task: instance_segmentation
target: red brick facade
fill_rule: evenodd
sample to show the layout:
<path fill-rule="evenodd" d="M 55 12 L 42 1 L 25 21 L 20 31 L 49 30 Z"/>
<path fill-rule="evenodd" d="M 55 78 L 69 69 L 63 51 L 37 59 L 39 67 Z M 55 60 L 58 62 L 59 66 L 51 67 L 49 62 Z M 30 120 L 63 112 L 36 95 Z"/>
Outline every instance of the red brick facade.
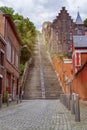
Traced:
<path fill-rule="evenodd" d="M 80 99 L 85 100 L 87 100 L 87 60 L 86 62 L 77 73 L 75 76 L 75 77 L 72 83 L 73 85 L 73 90 L 74 92 L 79 94 Z"/>
<path fill-rule="evenodd" d="M 2 94 L 4 90 L 3 91 L 4 87 L 2 86 L 5 86 L 5 81 L 4 81 L 6 69 L 5 71 L 5 52 L 6 48 L 5 50 L 6 44 L 6 43 L 3 38 L 1 34 L 0 36 L 0 94 Z"/>
<path fill-rule="evenodd" d="M 10 15 L 4 14 L 0 14 L 0 32 L 6 44 L 5 45 L 3 49 L 4 51 L 5 49 L 4 54 L 4 68 L 6 69 L 1 69 L 1 66 L 0 68 L 0 72 L 1 76 L 3 73 L 2 81 L 3 79 L 2 90 L 2 94 L 4 94 L 7 90 L 9 94 L 11 94 L 13 99 L 15 99 L 16 94 L 18 94 L 18 85 L 19 75 L 19 71 L 20 55 L 20 49 L 19 47 L 21 43 L 21 41 L 15 26 Z M 1 49 L 1 44 L 0 47 Z"/>

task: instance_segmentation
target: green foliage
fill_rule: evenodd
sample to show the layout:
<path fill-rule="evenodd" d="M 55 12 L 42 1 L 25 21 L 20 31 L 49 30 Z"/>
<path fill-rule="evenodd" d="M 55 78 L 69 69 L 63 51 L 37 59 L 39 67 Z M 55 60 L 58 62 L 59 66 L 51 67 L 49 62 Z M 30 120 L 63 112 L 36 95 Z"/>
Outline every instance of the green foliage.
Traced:
<path fill-rule="evenodd" d="M 29 61 L 29 59 L 32 55 L 34 51 L 34 46 L 36 42 L 36 40 L 37 32 L 35 27 L 33 23 L 27 18 L 22 20 L 18 23 L 17 27 L 20 34 L 22 40 L 21 51 L 21 62 L 24 64 L 28 59 Z"/>
<path fill-rule="evenodd" d="M 72 58 L 72 53 L 70 52 L 66 52 L 65 54 L 64 52 L 64 57 L 66 57 L 70 59 Z"/>
<path fill-rule="evenodd" d="M 4 6 L 0 7 L 0 9 L 3 13 L 10 14 L 12 16 L 14 14 L 14 10 L 12 8 Z"/>
<path fill-rule="evenodd" d="M 71 52 L 67 52 L 65 53 L 61 53 L 57 54 L 58 58 L 63 59 L 63 58 L 67 58 L 71 59 L 72 57 L 72 53 Z"/>
<path fill-rule="evenodd" d="M 87 27 L 87 17 L 84 21 L 85 26 Z"/>
<path fill-rule="evenodd" d="M 64 57 L 63 53 L 59 53 L 58 55 L 57 53 L 58 58 L 63 59 L 63 55 Z"/>
<path fill-rule="evenodd" d="M 10 14 L 12 16 L 13 20 L 22 20 L 23 18 L 23 16 L 18 14 L 19 13 L 14 14 L 15 11 L 12 9 L 14 8 L 3 6 L 1 8 L 0 6 L 0 10 L 4 13 L 7 14 Z"/>
<path fill-rule="evenodd" d="M 22 40 L 22 43 L 20 47 L 21 51 L 21 56 L 20 60 L 21 58 L 21 63 L 22 65 L 26 63 L 27 59 L 28 61 L 29 59 L 32 55 L 34 51 L 34 46 L 36 42 L 36 38 L 38 33 L 39 33 L 36 29 L 34 25 L 29 19 L 30 18 L 25 18 L 21 15 L 17 14 L 19 13 L 14 13 L 14 10 L 13 9 L 9 7 L 3 6 L 4 7 L 0 7 L 0 10 L 4 12 L 2 13 L 10 14 L 12 16 L 13 20 L 18 21 L 16 25 L 19 33 Z"/>
<path fill-rule="evenodd" d="M 17 12 L 16 14 L 15 14 L 11 17 L 13 17 L 13 20 L 23 20 L 23 16 L 18 14 Z"/>
<path fill-rule="evenodd" d="M 24 71 L 25 67 L 25 64 L 20 64 L 20 75 L 22 75 Z"/>

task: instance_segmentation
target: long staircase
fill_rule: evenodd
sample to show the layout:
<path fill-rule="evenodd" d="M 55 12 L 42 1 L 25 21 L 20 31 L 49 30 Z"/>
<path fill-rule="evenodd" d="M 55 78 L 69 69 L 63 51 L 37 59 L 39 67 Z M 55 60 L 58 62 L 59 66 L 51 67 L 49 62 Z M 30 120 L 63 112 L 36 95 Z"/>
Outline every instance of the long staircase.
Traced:
<path fill-rule="evenodd" d="M 33 64 L 29 69 L 29 70 L 26 81 L 24 89 L 24 99 L 57 99 L 59 98 L 61 93 L 63 93 L 62 88 L 60 85 L 59 81 L 52 64 L 49 56 L 47 52 L 44 44 L 42 43 L 40 37 L 38 40 L 38 44 L 36 44 L 36 50 L 33 57 Z"/>

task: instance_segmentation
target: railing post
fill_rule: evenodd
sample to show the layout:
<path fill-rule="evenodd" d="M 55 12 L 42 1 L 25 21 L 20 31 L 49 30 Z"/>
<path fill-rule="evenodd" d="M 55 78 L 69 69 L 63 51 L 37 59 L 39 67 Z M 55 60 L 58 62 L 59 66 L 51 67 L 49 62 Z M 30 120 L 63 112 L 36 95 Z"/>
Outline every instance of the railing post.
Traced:
<path fill-rule="evenodd" d="M 75 113 L 75 121 L 80 122 L 80 108 L 79 101 L 79 97 L 77 93 L 76 96 L 76 100 Z"/>

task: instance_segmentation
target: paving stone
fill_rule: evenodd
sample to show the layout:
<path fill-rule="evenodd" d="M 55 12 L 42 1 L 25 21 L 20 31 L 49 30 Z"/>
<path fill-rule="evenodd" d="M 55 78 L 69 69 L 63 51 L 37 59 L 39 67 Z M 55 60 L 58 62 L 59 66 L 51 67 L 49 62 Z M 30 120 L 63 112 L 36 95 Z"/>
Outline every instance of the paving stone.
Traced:
<path fill-rule="evenodd" d="M 82 115 L 82 113 L 87 112 L 87 106 L 83 107 L 81 103 L 80 107 L 81 105 L 81 122 L 75 122 L 74 116 L 72 115 L 71 115 L 70 111 L 68 111 L 66 107 L 61 104 L 59 100 L 30 100 L 26 101 L 26 100 L 22 102 L 22 103 L 15 106 L 10 106 L 6 108 L 1 109 L 0 112 L 0 130 L 87 130 L 87 113 L 86 113 Z"/>

